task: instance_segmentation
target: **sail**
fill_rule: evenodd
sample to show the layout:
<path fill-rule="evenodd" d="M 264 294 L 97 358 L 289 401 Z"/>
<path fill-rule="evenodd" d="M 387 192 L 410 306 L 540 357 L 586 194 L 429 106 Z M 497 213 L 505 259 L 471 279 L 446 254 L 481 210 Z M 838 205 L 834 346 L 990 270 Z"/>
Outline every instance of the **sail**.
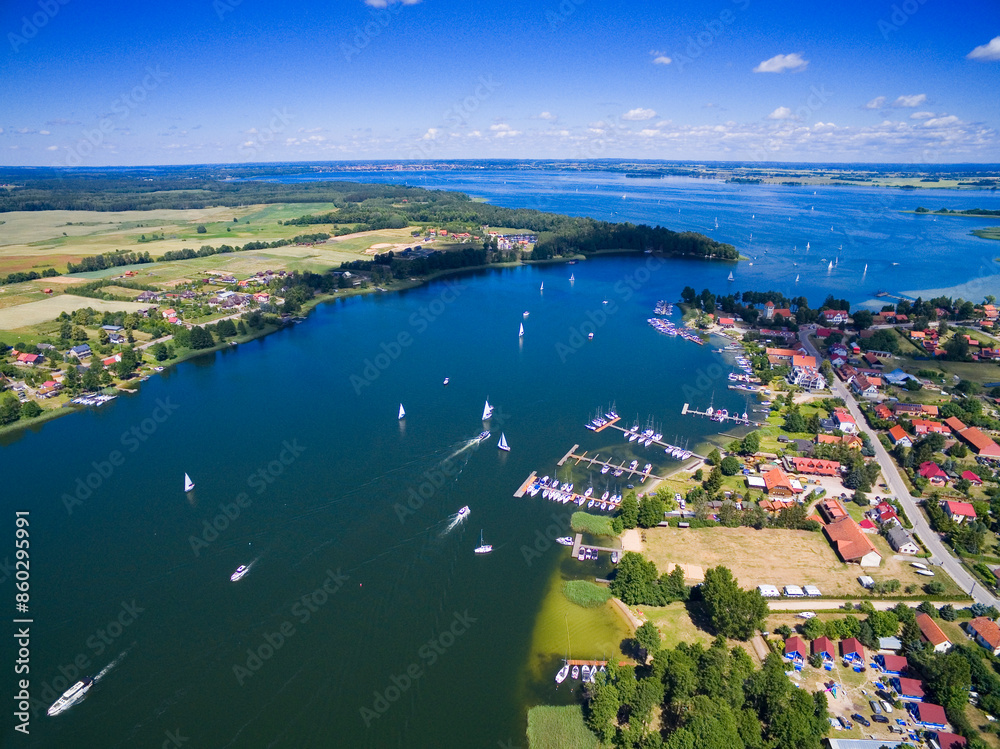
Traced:
<path fill-rule="evenodd" d="M 734 277 L 732 272 L 731 271 L 728 277 L 728 281 L 734 281 Z"/>
<path fill-rule="evenodd" d="M 540 291 L 543 291 L 544 289 L 544 283 L 543 281 L 540 285 Z"/>
<path fill-rule="evenodd" d="M 191 491 L 195 485 L 186 472 L 184 475 L 184 491 L 187 492 Z"/>
<path fill-rule="evenodd" d="M 519 337 L 524 335 L 524 328 L 522 323 L 519 328 Z"/>
<path fill-rule="evenodd" d="M 573 274 L 572 273 L 569 280 L 572 282 L 575 281 L 575 275 Z"/>
<path fill-rule="evenodd" d="M 505 451 L 509 451 L 510 449 L 505 438 L 505 434 L 502 432 L 498 445 L 500 449 Z"/>
<path fill-rule="evenodd" d="M 403 419 L 405 416 L 405 410 L 402 403 L 401 405 L 400 403 L 398 415 L 398 419 Z"/>
<path fill-rule="evenodd" d="M 487 398 L 484 408 L 483 415 L 482 419 L 485 421 L 491 417 L 493 409 L 488 402 Z"/>

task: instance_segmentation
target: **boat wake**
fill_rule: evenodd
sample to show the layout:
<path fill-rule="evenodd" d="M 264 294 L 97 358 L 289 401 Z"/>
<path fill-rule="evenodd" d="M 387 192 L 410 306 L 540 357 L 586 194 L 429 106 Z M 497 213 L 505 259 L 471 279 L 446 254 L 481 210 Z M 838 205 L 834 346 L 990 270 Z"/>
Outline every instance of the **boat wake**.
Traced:
<path fill-rule="evenodd" d="M 464 513 L 459 512 L 449 516 L 447 525 L 438 536 L 443 538 L 456 528 L 468 517 L 468 513 Z"/>
<path fill-rule="evenodd" d="M 121 662 L 127 655 L 132 646 L 130 646 L 107 665 L 95 676 L 93 680 L 96 685 L 102 678 Z"/>

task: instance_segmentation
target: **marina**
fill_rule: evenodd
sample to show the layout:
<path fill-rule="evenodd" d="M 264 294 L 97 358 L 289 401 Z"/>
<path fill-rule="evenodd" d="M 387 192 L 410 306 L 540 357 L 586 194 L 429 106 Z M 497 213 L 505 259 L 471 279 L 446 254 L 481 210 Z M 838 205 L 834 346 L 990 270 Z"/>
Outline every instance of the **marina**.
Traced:
<path fill-rule="evenodd" d="M 724 409 L 715 410 L 711 405 L 707 410 L 703 411 L 691 408 L 687 402 L 682 406 L 681 415 L 688 415 L 703 416 L 715 421 L 722 423 L 727 422 L 733 422 L 743 425 L 750 425 L 758 427 L 764 426 L 765 422 L 752 421 L 746 411 L 742 415 L 730 414 Z"/>

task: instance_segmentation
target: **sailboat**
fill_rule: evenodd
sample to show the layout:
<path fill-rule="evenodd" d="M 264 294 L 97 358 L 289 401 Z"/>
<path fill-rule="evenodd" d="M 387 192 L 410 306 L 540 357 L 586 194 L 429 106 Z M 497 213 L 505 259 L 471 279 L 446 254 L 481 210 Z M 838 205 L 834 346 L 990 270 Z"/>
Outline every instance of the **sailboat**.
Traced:
<path fill-rule="evenodd" d="M 570 282 L 574 282 L 575 280 L 575 275 L 573 274 L 572 273 L 569 279 Z"/>
<path fill-rule="evenodd" d="M 806 250 L 808 251 L 810 248 L 810 242 L 807 241 Z"/>
<path fill-rule="evenodd" d="M 734 282 L 734 277 L 732 271 L 731 271 L 728 277 L 728 281 L 732 282 L 733 280 Z"/>
<path fill-rule="evenodd" d="M 719 228 L 717 216 L 714 221 L 714 228 L 717 229 Z"/>
<path fill-rule="evenodd" d="M 555 676 L 555 680 L 557 684 L 561 684 L 568 677 L 570 670 L 570 666 L 567 661 L 559 670 Z"/>
<path fill-rule="evenodd" d="M 398 415 L 398 419 L 402 420 L 405 416 L 405 410 L 402 404 L 400 403 Z"/>
<path fill-rule="evenodd" d="M 494 409 L 488 402 L 488 398 L 485 403 L 482 419 L 484 421 L 489 420 L 491 417 Z"/>
<path fill-rule="evenodd" d="M 510 449 L 505 438 L 505 434 L 502 433 L 497 447 L 501 450 L 509 452 Z"/>
<path fill-rule="evenodd" d="M 480 545 L 475 548 L 474 553 L 479 554 L 487 554 L 493 551 L 493 545 L 484 544 L 483 540 L 483 534 L 481 529 Z"/>
<path fill-rule="evenodd" d="M 540 291 L 544 291 L 544 283 L 543 281 L 540 285 Z"/>
<path fill-rule="evenodd" d="M 796 275 L 795 283 L 798 283 L 799 281 L 799 274 Z"/>
<path fill-rule="evenodd" d="M 832 260 L 831 262 L 830 260 L 828 267 L 828 271 L 832 271 L 834 265 Z"/>
<path fill-rule="evenodd" d="M 450 378 L 449 377 L 445 377 L 443 381 L 443 385 L 446 386 L 449 384 L 450 380 Z"/>
<path fill-rule="evenodd" d="M 519 337 L 523 337 L 524 333 L 524 331 L 523 322 L 519 327 Z"/>
<path fill-rule="evenodd" d="M 195 484 L 185 472 L 184 477 L 184 492 L 190 492 L 194 488 Z"/>

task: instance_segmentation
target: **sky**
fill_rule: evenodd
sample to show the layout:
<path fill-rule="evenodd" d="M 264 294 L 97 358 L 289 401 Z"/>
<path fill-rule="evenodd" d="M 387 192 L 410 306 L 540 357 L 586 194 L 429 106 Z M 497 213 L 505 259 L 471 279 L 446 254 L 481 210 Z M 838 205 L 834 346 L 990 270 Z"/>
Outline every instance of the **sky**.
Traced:
<path fill-rule="evenodd" d="M 175 0 L 165 3 L 71 0 L 4 0 L 0 22 L 0 165 L 83 166 L 294 161 L 511 158 L 944 163 L 1000 163 L 1000 4 L 994 0 L 839 0 L 710 0 L 706 2 L 581 0 L 324 0 Z"/>

